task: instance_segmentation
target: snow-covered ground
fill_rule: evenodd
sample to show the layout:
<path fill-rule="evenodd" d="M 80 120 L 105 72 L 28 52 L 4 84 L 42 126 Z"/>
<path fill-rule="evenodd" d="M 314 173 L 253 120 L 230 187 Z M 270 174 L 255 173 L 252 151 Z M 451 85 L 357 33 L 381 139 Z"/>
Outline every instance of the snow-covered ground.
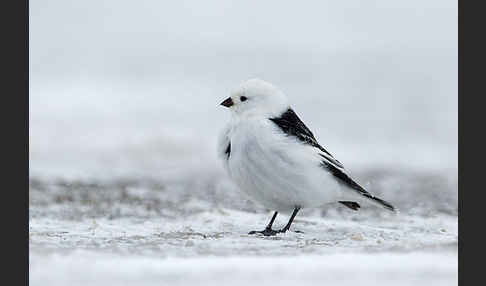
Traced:
<path fill-rule="evenodd" d="M 189 258 L 190 259 L 173 258 L 163 259 L 155 257 L 137 256 L 127 257 L 116 255 L 106 255 L 79 251 L 69 256 L 55 255 L 46 261 L 34 260 L 31 272 L 30 285 L 258 285 L 262 283 L 276 285 L 322 285 L 327 283 L 334 285 L 457 285 L 457 257 L 452 253 L 404 253 L 392 254 L 388 253 L 372 255 L 362 254 L 332 254 L 324 256 L 311 255 L 268 257 L 237 256 L 225 257 Z M 55 269 L 55 271 L 46 271 L 46 269 Z M 42 268 L 37 264 L 43 264 Z"/>
<path fill-rule="evenodd" d="M 312 217 L 304 217 L 296 220 L 294 228 L 305 233 L 290 233 L 269 238 L 249 236 L 245 233 L 250 229 L 262 227 L 267 220 L 267 216 L 220 209 L 188 216 L 184 219 L 80 219 L 73 221 L 40 218 L 31 220 L 30 241 L 30 285 L 135 285 L 219 285 L 255 283 L 276 283 L 280 285 L 321 285 L 326 282 L 335 285 L 354 285 L 358 282 L 363 285 L 457 285 L 457 218 L 447 216 L 425 219 L 410 217 L 350 221 Z"/>
<path fill-rule="evenodd" d="M 449 183 L 439 176 L 421 177 L 415 174 L 416 183 L 410 183 L 410 176 L 400 180 L 397 173 L 374 177 L 371 173 L 359 175 L 372 178 L 371 188 L 397 205 L 402 211 L 396 215 L 369 205 L 355 212 L 336 204 L 320 209 L 303 210 L 295 220 L 292 229 L 303 232 L 291 232 L 273 237 L 249 236 L 248 231 L 263 229 L 272 213 L 250 201 L 223 179 L 187 178 L 166 183 L 149 179 L 105 181 L 101 180 L 78 181 L 31 179 L 30 206 L 30 285 L 191 285 L 195 283 L 206 285 L 218 285 L 274 282 L 280 285 L 319 285 L 325 282 L 342 285 L 351 285 L 359 282 L 363 285 L 431 285 L 455 285 L 457 281 L 457 245 L 458 241 L 457 208 L 454 183 Z M 390 183 L 401 186 L 400 192 L 384 194 Z M 289 214 L 280 214 L 276 222 L 277 227 L 285 224 Z"/>

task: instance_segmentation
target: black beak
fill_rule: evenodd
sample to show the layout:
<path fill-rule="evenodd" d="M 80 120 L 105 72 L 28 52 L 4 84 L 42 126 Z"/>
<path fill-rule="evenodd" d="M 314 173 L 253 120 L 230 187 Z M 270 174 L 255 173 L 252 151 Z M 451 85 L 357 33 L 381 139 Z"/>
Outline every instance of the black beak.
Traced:
<path fill-rule="evenodd" d="M 234 104 L 234 103 L 231 97 L 230 97 L 226 99 L 219 105 L 221 105 L 229 108 L 230 107 Z"/>

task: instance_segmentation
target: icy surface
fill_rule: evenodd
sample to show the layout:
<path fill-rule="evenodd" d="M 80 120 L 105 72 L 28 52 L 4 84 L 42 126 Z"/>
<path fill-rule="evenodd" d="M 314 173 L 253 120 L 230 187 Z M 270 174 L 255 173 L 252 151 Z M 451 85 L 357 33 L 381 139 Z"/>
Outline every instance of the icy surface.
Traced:
<path fill-rule="evenodd" d="M 30 285 L 228 285 L 408 285 L 457 285 L 457 262 L 454 254 L 448 253 L 431 254 L 427 253 L 409 253 L 368 255 L 364 254 L 332 254 L 324 256 L 313 255 L 270 257 L 255 257 L 245 256 L 194 258 L 187 259 L 175 258 L 162 259 L 153 257 L 106 255 L 78 251 L 70 256 L 54 255 L 47 261 L 33 258 Z M 55 272 L 48 272 L 44 269 L 55 269 Z"/>
<path fill-rule="evenodd" d="M 396 204 L 402 210 L 398 216 L 370 205 L 364 205 L 358 213 L 336 204 L 325 208 L 304 210 L 295 220 L 292 229 L 303 233 L 290 232 L 273 237 L 247 236 L 248 231 L 262 229 L 272 213 L 247 199 L 228 182 L 220 179 L 172 181 L 166 183 L 149 179 L 104 181 L 76 181 L 31 179 L 30 206 L 30 285 L 131 285 L 135 284 L 154 285 L 165 283 L 172 285 L 219 285 L 275 282 L 281 285 L 290 285 L 299 282 L 303 285 L 320 285 L 327 282 L 342 285 L 354 285 L 358 281 L 363 285 L 385 285 L 392 282 L 396 285 L 455 285 L 457 280 L 457 204 L 455 198 L 455 184 L 446 184 L 444 178 L 433 176 L 421 178 L 415 174 L 415 183 L 395 174 L 373 177 L 371 173 L 366 173 L 374 182 L 370 186 Z M 396 192 L 383 194 L 384 190 L 391 183 L 399 185 L 406 196 Z M 288 218 L 288 214 L 279 214 L 275 226 L 282 227 Z M 421 192 L 420 185 L 432 190 L 441 190 L 441 196 L 434 196 L 432 192 Z M 408 200 L 415 195 L 415 201 Z"/>

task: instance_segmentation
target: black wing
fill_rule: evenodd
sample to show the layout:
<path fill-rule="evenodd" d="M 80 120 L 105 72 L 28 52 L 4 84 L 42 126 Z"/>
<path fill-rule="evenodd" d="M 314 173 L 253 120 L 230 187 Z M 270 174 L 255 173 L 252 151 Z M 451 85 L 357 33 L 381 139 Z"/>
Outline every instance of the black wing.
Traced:
<path fill-rule="evenodd" d="M 374 196 L 368 192 L 366 190 L 353 180 L 345 173 L 341 170 L 332 165 L 327 162 L 323 161 L 321 165 L 332 173 L 336 178 L 340 179 L 340 181 L 356 191 L 363 196 L 381 205 L 387 209 L 395 212 L 395 208 L 389 203 L 379 198 Z"/>
<path fill-rule="evenodd" d="M 301 120 L 293 110 L 290 108 L 279 117 L 269 119 L 276 124 L 287 136 L 293 136 L 302 142 L 317 148 L 325 154 L 320 154 L 325 160 L 329 161 L 338 167 L 343 169 L 343 165 L 337 160 L 326 150 L 318 143 L 313 134 Z"/>
<path fill-rule="evenodd" d="M 312 146 L 323 152 L 319 154 L 323 159 L 320 165 L 328 171 L 341 182 L 365 197 L 378 203 L 388 209 L 394 211 L 394 207 L 387 202 L 372 195 L 347 175 L 344 171 L 343 165 L 337 160 L 326 150 L 319 144 L 312 133 L 300 119 L 293 110 L 290 108 L 279 117 L 269 119 L 273 122 L 288 136 L 292 136 L 304 143 Z"/>

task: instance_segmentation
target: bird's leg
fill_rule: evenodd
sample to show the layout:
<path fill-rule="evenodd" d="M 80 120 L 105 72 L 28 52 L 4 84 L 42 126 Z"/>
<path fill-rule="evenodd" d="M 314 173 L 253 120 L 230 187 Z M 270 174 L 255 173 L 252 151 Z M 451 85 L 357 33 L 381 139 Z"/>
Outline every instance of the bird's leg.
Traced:
<path fill-rule="evenodd" d="M 300 209 L 300 207 L 295 207 L 295 208 L 286 226 L 277 232 L 279 232 L 284 233 L 289 230 L 292 223 L 295 217 Z"/>
<path fill-rule="evenodd" d="M 262 234 L 265 236 L 271 236 L 276 235 L 277 232 L 278 234 L 278 231 L 272 230 L 272 226 L 276 217 L 278 213 L 276 210 L 266 228 L 262 231 L 253 231 L 249 232 L 250 236 L 252 234 Z"/>

